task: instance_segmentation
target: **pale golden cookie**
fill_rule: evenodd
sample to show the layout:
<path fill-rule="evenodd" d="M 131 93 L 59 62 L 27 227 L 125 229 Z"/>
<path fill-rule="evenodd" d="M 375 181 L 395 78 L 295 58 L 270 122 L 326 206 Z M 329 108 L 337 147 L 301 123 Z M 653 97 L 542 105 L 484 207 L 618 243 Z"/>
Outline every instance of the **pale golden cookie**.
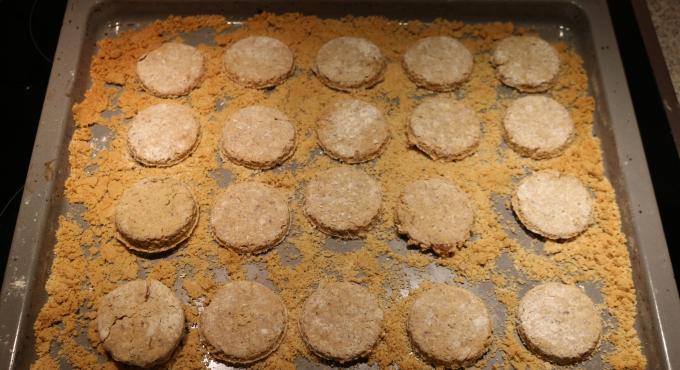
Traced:
<path fill-rule="evenodd" d="M 118 239 L 130 249 L 144 253 L 154 253 L 163 252 L 175 247 L 181 242 L 188 238 L 198 222 L 198 205 L 188 187 L 178 180 L 171 178 L 147 178 L 138 182 L 124 192 L 117 203 L 114 216 Z"/>
<path fill-rule="evenodd" d="M 447 285 L 437 285 L 416 298 L 409 312 L 407 328 L 411 342 L 418 353 L 434 364 L 455 368 L 471 366 L 486 353 L 491 342 L 492 324 L 486 306 L 482 300 L 472 293 L 464 289 Z"/>
<path fill-rule="evenodd" d="M 550 361 L 560 364 L 570 364 L 582 360 L 595 350 L 598 344 L 602 330 L 602 322 L 599 314 L 590 298 L 579 287 L 551 282 L 539 285 L 528 291 L 520 301 L 518 309 L 518 323 L 517 330 L 522 340 L 530 350 Z"/>
<path fill-rule="evenodd" d="M 417 245 L 425 250 L 430 248 L 439 255 L 451 255 L 469 238 L 474 218 L 474 212 L 469 196 L 456 185 L 442 178 L 433 178 L 424 180 L 418 180 L 406 186 L 399 199 L 396 209 L 396 220 L 399 233 L 408 235 L 409 242 Z"/>
<path fill-rule="evenodd" d="M 120 286 L 107 294 L 100 303 L 97 314 L 97 330 L 103 347 L 115 361 L 138 367 L 148 368 L 165 362 L 170 358 L 177 347 L 184 333 L 185 319 L 181 302 L 171 290 L 157 280 L 136 280 Z"/>
<path fill-rule="evenodd" d="M 288 205 L 288 200 L 281 191 L 269 185 L 256 182 L 244 182 L 235 185 L 231 185 L 217 196 L 211 212 L 210 221 L 211 229 L 215 238 L 220 244 L 233 249 L 240 253 L 257 253 L 265 251 L 276 245 L 284 239 L 290 226 L 290 213 Z"/>
<path fill-rule="evenodd" d="M 500 41 L 496 46 L 491 61 L 496 67 L 498 77 L 504 84 L 524 92 L 540 92 L 548 90 L 554 82 L 559 72 L 560 66 L 560 61 L 557 51 L 547 42 L 539 37 L 531 36 L 511 36 Z"/>
<path fill-rule="evenodd" d="M 430 90 L 442 92 L 452 90 L 468 79 L 472 71 L 473 63 L 473 57 L 469 50 L 460 42 L 454 38 L 446 36 L 434 36 L 421 39 L 407 49 L 403 57 L 402 64 L 408 76 L 416 85 Z"/>
<path fill-rule="evenodd" d="M 224 68 L 228 77 L 237 84 L 247 87 L 260 89 L 278 85 L 285 81 L 294 72 L 294 59 L 293 54 L 285 44 L 275 38 L 263 36 L 251 36 L 240 40 L 229 47 L 225 53 L 223 59 Z"/>
<path fill-rule="evenodd" d="M 254 105 L 239 110 L 230 116 L 223 126 L 221 144 L 221 153 L 229 160 L 252 169 L 268 169 L 276 166 L 284 162 L 293 155 L 296 144 L 296 131 L 294 125 L 286 115 L 277 109 L 258 105 Z"/>
<path fill-rule="evenodd" d="M 188 94 L 193 88 L 197 87 L 205 72 L 204 63 L 204 58 L 200 51 L 192 46 L 178 43 L 169 42 L 141 57 L 137 63 L 136 71 L 140 80 L 147 90 L 160 97 L 174 97 Z"/>
<path fill-rule="evenodd" d="M 357 99 L 344 99 L 334 103 L 321 117 L 318 121 L 316 130 L 318 142 L 326 154 L 335 159 L 348 163 L 361 163 L 375 158 L 383 152 L 390 137 L 388 126 L 382 113 L 379 109 L 372 105 Z"/>
<path fill-rule="evenodd" d="M 366 39 L 354 37 L 338 37 L 324 44 L 318 51 L 313 70 L 324 84 L 334 89 L 347 91 L 360 88 L 368 88 L 382 80 L 386 64 L 383 56 L 378 47 Z"/>
<path fill-rule="evenodd" d="M 131 122 L 127 140 L 130 154 L 135 160 L 147 166 L 156 167 L 167 167 L 179 163 L 190 155 L 198 145 L 200 134 L 200 125 L 189 107 L 173 103 L 161 103 L 149 107 L 139 112 Z"/>
<path fill-rule="evenodd" d="M 458 160 L 470 155 L 478 148 L 481 134 L 481 125 L 473 110 L 452 98 L 440 97 L 425 98 L 421 104 L 416 107 L 410 118 L 408 129 L 408 138 L 410 143 L 416 146 L 430 157 L 447 161 Z"/>
<path fill-rule="evenodd" d="M 343 363 L 363 357 L 370 353 L 382 335 L 383 324 L 383 313 L 375 297 L 363 286 L 348 282 L 330 283 L 321 286 L 304 302 L 299 322 L 299 326 L 303 339 L 312 352 L 323 358 Z"/>
<path fill-rule="evenodd" d="M 199 329 L 201 336 L 205 341 L 209 352 L 217 358 L 228 363 L 246 365 L 267 357 L 277 349 L 285 334 L 287 322 L 287 311 L 280 297 L 262 284 L 249 281 L 235 281 L 227 283 L 219 289 L 209 304 L 200 315 Z"/>
<path fill-rule="evenodd" d="M 566 108 L 551 98 L 544 96 L 527 96 L 515 100 L 508 108 L 503 119 L 504 133 L 504 138 L 510 147 L 523 156 L 535 159 L 545 159 L 560 155 L 572 141 L 574 134 L 574 124 L 569 113 Z"/>
<path fill-rule="evenodd" d="M 592 199 L 586 187 L 575 177 L 561 174 L 553 170 L 544 170 L 533 174 L 523 179 L 516 188 L 512 198 L 512 209 L 525 227 L 531 231 L 550 239 L 568 239 L 576 236 L 586 230 L 593 221 L 593 210 Z"/>
<path fill-rule="evenodd" d="M 336 167 L 318 173 L 306 186 L 304 196 L 304 212 L 316 227 L 325 233 L 340 237 L 349 238 L 356 237 L 371 226 L 374 220 L 378 217 L 382 202 L 382 193 L 381 188 L 377 181 L 361 170 L 349 167 Z"/>

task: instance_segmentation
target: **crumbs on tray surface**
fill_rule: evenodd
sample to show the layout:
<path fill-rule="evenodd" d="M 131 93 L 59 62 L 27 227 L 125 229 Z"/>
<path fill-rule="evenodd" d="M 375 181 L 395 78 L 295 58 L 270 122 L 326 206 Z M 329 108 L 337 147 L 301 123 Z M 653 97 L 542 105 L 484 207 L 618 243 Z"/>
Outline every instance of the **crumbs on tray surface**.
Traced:
<path fill-rule="evenodd" d="M 302 341 L 296 326 L 303 302 L 321 281 L 340 280 L 360 282 L 378 296 L 385 313 L 385 334 L 367 361 L 383 369 L 395 364 L 401 369 L 431 368 L 412 352 L 405 328 L 407 309 L 414 298 L 433 281 L 461 284 L 478 293 L 490 308 L 494 323 L 493 344 L 478 366 L 494 363 L 501 367 L 541 369 L 554 367 L 526 350 L 516 334 L 514 317 L 519 298 L 531 285 L 550 280 L 584 284 L 598 290 L 602 301 L 596 301 L 605 321 L 604 344 L 596 352 L 609 367 L 642 369 L 646 364 L 635 327 L 636 299 L 629 256 L 612 185 L 605 177 L 599 140 L 592 135 L 594 100 L 588 93 L 588 82 L 581 57 L 561 41 L 554 44 L 562 61 L 561 73 L 549 94 L 569 109 L 576 126 L 576 139 L 561 157 L 537 162 L 517 155 L 502 142 L 502 115 L 511 100 L 521 95 L 501 86 L 489 61 L 492 45 L 506 36 L 531 32 L 506 23 L 469 24 L 440 20 L 427 24 L 417 21 L 403 23 L 376 17 L 348 17 L 337 20 L 290 14 L 275 15 L 263 13 L 234 29 L 220 16 L 172 17 L 100 42 L 90 68 L 92 83 L 83 100 L 73 107 L 76 127 L 69 148 L 70 174 L 64 191 L 68 202 L 86 207 L 81 215 L 74 210 L 60 217 L 53 265 L 46 286 L 48 298 L 35 323 L 37 360 L 33 368 L 56 368 L 62 360 L 79 369 L 117 368 L 105 354 L 96 330 L 96 310 L 103 296 L 121 283 L 141 277 L 154 278 L 175 289 L 183 300 L 187 321 L 187 335 L 166 367 L 180 369 L 206 368 L 206 353 L 196 328 L 199 313 L 225 279 L 255 279 L 275 289 L 289 310 L 288 330 L 279 349 L 254 368 L 291 369 L 302 363 L 318 362 Z M 329 248 L 326 236 L 314 229 L 301 210 L 301 189 L 316 172 L 339 164 L 319 152 L 313 129 L 320 114 L 333 100 L 351 95 L 370 102 L 383 110 L 393 135 L 384 154 L 374 161 L 356 165 L 378 179 L 385 193 L 381 219 L 356 249 L 356 241 Z M 174 99 L 192 106 L 202 125 L 202 140 L 193 155 L 171 168 L 141 167 L 129 157 L 125 140 L 129 119 L 146 107 L 164 100 L 145 93 L 135 74 L 136 59 L 167 41 L 182 39 L 180 35 L 204 28 L 214 29 L 214 43 L 197 45 L 207 60 L 203 83 L 185 97 Z M 453 94 L 478 113 L 483 129 L 480 147 L 474 155 L 457 162 L 434 161 L 407 144 L 406 127 L 409 116 L 421 98 L 433 93 L 415 87 L 403 71 L 399 61 L 408 46 L 423 37 L 442 34 L 459 38 L 472 51 L 475 61 L 470 81 Z M 200 222 L 187 244 L 163 258 L 143 258 L 129 252 L 115 237 L 113 209 L 123 190 L 148 176 L 176 176 L 192 188 L 200 205 Z M 283 243 L 264 255 L 244 256 L 216 244 L 209 230 L 209 210 L 227 170 L 234 182 L 253 180 L 275 185 L 290 194 L 293 228 Z M 562 243 L 547 241 L 520 244 L 524 233 L 512 219 L 504 218 L 515 181 L 531 171 L 551 168 L 579 177 L 594 194 L 596 223 L 578 238 Z M 408 182 L 433 176 L 447 177 L 467 192 L 476 208 L 472 239 L 450 259 L 404 247 L 394 227 L 394 208 L 399 194 Z M 278 108 L 295 122 L 300 142 L 291 160 L 275 170 L 255 171 L 221 160 L 217 150 L 222 123 L 234 111 L 255 103 Z M 361 36 L 379 46 L 388 61 L 384 80 L 373 88 L 347 94 L 328 89 L 310 72 L 316 52 L 328 40 L 340 36 Z M 222 56 L 226 46 L 249 35 L 270 35 L 289 45 L 295 56 L 296 71 L 288 81 L 270 91 L 241 88 L 222 73 Z M 108 149 L 99 151 L 92 143 L 92 125 L 102 125 L 112 133 Z"/>

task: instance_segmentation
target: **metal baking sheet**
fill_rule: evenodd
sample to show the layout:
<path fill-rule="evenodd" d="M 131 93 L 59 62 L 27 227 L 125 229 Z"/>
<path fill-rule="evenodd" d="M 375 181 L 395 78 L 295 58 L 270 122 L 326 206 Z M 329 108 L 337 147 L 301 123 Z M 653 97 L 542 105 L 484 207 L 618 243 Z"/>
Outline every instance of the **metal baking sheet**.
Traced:
<path fill-rule="evenodd" d="M 243 20 L 263 10 L 277 13 L 297 12 L 325 17 L 340 17 L 346 15 L 380 15 L 391 19 L 428 21 L 440 17 L 471 22 L 508 21 L 537 29 L 548 39 L 562 38 L 579 52 L 584 59 L 596 105 L 594 132 L 601 140 L 607 173 L 615 189 L 630 252 L 638 298 L 638 328 L 649 369 L 680 369 L 680 351 L 672 351 L 680 346 L 680 303 L 628 89 L 605 0 L 545 0 L 502 2 L 485 0 L 480 1 L 432 0 L 367 0 L 233 1 L 113 0 L 105 1 L 71 0 L 68 4 L 47 92 L 0 298 L 0 369 L 26 369 L 35 359 L 32 323 L 47 297 L 44 288 L 51 264 L 58 215 L 76 210 L 63 199 L 63 186 L 68 173 L 68 143 L 74 130 L 70 106 L 81 100 L 88 85 L 89 64 L 99 38 L 172 15 L 221 14 L 234 21 Z M 421 279 L 449 279 L 450 271 L 433 266 L 422 271 L 406 271 L 411 281 L 416 284 Z M 583 366 L 595 369 L 603 367 L 597 355 Z M 478 284 L 468 287 L 482 294 L 492 287 Z M 302 359 L 296 364 L 301 368 L 313 368 L 317 366 Z M 596 287 L 586 287 L 586 291 L 598 300 Z M 252 265 L 251 277 L 258 280 L 258 267 Z M 228 174 L 216 174 L 218 181 L 228 182 Z M 93 134 L 100 136 L 108 134 L 103 131 Z M 501 258 L 499 268 L 504 268 Z"/>

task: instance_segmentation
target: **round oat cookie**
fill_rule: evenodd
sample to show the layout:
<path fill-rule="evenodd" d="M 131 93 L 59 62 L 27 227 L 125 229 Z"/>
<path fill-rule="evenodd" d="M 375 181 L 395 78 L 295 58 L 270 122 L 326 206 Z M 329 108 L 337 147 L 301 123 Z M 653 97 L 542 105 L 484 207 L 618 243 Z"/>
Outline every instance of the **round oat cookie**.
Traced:
<path fill-rule="evenodd" d="M 240 85 L 246 87 L 260 89 L 279 85 L 292 75 L 294 68 L 294 57 L 290 49 L 282 42 L 274 38 L 263 36 L 251 36 L 240 40 L 229 47 L 225 53 L 223 59 L 226 74 L 231 80 Z"/>
<path fill-rule="evenodd" d="M 474 111 L 455 99 L 443 97 L 431 97 L 425 99 L 414 111 L 411 116 L 408 129 L 408 138 L 410 143 L 416 146 L 433 159 L 439 159 L 449 161 L 461 159 L 473 153 L 479 145 L 481 133 L 480 123 Z"/>
<path fill-rule="evenodd" d="M 98 309 L 97 318 L 97 328 L 101 342 L 104 348 L 114 360 L 126 364 L 139 367 L 148 368 L 166 362 L 172 355 L 182 338 L 185 326 L 185 318 L 181 302 L 170 289 L 158 281 L 150 279 L 132 281 L 118 287 L 103 297 Z"/>
<path fill-rule="evenodd" d="M 557 51 L 547 42 L 539 37 L 531 36 L 511 36 L 500 41 L 495 48 L 491 61 L 496 67 L 497 75 L 501 82 L 522 92 L 540 92 L 548 90 L 552 85 L 558 74 L 560 67 L 560 61 Z"/>
<path fill-rule="evenodd" d="M 407 49 L 403 57 L 402 64 L 408 76 L 416 85 L 430 90 L 442 92 L 452 90 L 468 79 L 472 71 L 473 63 L 473 57 L 469 50 L 460 42 L 454 38 L 446 36 L 435 36 L 421 39 Z"/>
<path fill-rule="evenodd" d="M 470 198 L 456 185 L 442 178 L 433 178 L 424 180 L 418 180 L 407 185 L 400 197 L 396 209 L 397 226 L 400 233 L 408 235 L 409 243 L 416 244 L 425 250 L 430 248 L 439 255 L 451 255 L 469 238 L 474 218 L 474 212 Z"/>
<path fill-rule="evenodd" d="M 320 286 L 304 303 L 299 321 L 299 326 L 303 339 L 311 351 L 322 358 L 343 363 L 355 360 L 369 354 L 381 337 L 383 328 L 383 313 L 375 297 L 363 286 L 348 282 L 336 282 Z"/>
<path fill-rule="evenodd" d="M 574 135 L 574 124 L 569 113 L 565 107 L 551 98 L 544 96 L 525 96 L 514 101 L 506 111 L 503 121 L 505 141 L 517 152 L 521 155 L 535 159 L 545 159 L 560 155 L 571 142 Z"/>
<path fill-rule="evenodd" d="M 253 281 L 234 281 L 227 283 L 219 289 L 209 304 L 200 315 L 199 331 L 210 353 L 220 360 L 232 364 L 246 365 L 264 359 L 277 349 L 285 334 L 287 322 L 287 311 L 280 297 L 263 285 Z"/>
<path fill-rule="evenodd" d="M 512 208 L 519 219 L 526 228 L 535 233 L 550 239 L 568 239 L 576 236 L 586 230 L 592 222 L 592 199 L 586 187 L 575 177 L 561 174 L 553 170 L 544 170 L 533 174 L 523 179 L 516 188 L 512 198 Z"/>
<path fill-rule="evenodd" d="M 412 305 L 408 316 L 407 329 L 412 344 L 419 354 L 434 364 L 454 368 L 471 366 L 486 353 L 491 342 L 492 323 L 484 302 L 474 294 L 461 288 L 440 284 L 419 296 Z"/>
<path fill-rule="evenodd" d="M 115 211 L 115 223 L 117 230 L 117 238 L 130 249 L 144 253 L 155 253 L 167 251 L 175 247 L 181 242 L 187 239 L 197 224 L 199 207 L 189 188 L 179 180 L 171 178 L 146 178 L 136 183 L 124 192 L 118 202 Z"/>
<path fill-rule="evenodd" d="M 335 167 L 321 172 L 307 184 L 304 196 L 304 212 L 315 226 L 324 233 L 335 236 L 346 238 L 352 238 L 369 228 L 378 215 L 381 207 L 382 199 L 382 193 L 379 183 L 373 178 L 361 170 L 349 167 Z"/>
<path fill-rule="evenodd" d="M 348 91 L 354 89 L 371 87 L 382 80 L 386 64 L 382 54 L 377 46 L 364 38 L 348 37 L 338 37 L 326 43 L 319 49 L 313 70 L 324 84 L 334 89 Z"/>
<path fill-rule="evenodd" d="M 599 314 L 590 298 L 578 287 L 560 283 L 550 282 L 539 285 L 528 291 L 520 301 L 518 309 L 518 334 L 527 347 L 533 352 L 550 361 L 560 364 L 569 364 L 577 362 L 585 358 L 597 347 L 602 329 L 602 322 Z"/>
<path fill-rule="evenodd" d="M 222 245 L 230 248 L 240 253 L 258 253 L 263 252 L 276 245 L 284 239 L 290 226 L 290 213 L 288 205 L 288 200 L 281 191 L 269 185 L 256 182 L 245 182 L 230 186 L 218 195 L 212 208 L 210 220 L 211 229 L 216 240 Z"/>
<path fill-rule="evenodd" d="M 130 155 L 137 161 L 144 165 L 154 167 L 167 167 L 179 163 L 190 155 L 198 145 L 200 133 L 200 124 L 195 118 L 190 107 L 174 103 L 161 103 L 149 107 L 139 112 L 132 121 L 128 133 L 128 147 Z"/>
<path fill-rule="evenodd" d="M 236 163 L 252 169 L 269 169 L 282 163 L 293 155 L 296 144 L 296 134 L 295 127 L 287 116 L 277 109 L 258 105 L 254 105 L 238 110 L 226 121 L 222 129 L 221 152 L 226 158 Z"/>
<path fill-rule="evenodd" d="M 321 117 L 317 123 L 317 138 L 320 146 L 332 158 L 348 163 L 358 163 L 368 161 L 380 155 L 385 148 L 390 136 L 388 126 L 380 110 L 371 104 L 355 99 L 346 99 L 335 102 Z"/>
<path fill-rule="evenodd" d="M 188 45 L 177 43 L 169 42 L 150 52 L 140 58 L 136 67 L 138 77 L 147 90 L 160 97 L 171 97 L 185 95 L 199 84 L 204 72 L 204 58 L 198 49 Z"/>

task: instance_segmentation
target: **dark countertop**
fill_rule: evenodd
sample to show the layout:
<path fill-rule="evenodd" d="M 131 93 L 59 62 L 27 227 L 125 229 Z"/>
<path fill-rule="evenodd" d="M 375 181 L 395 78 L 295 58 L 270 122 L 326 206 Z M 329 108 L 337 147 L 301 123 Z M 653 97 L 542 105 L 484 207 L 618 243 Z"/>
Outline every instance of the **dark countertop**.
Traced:
<path fill-rule="evenodd" d="M 5 260 L 9 250 L 31 152 L 51 67 L 51 57 L 55 50 L 66 2 L 65 0 L 37 1 L 8 0 L 0 2 L 0 26 L 5 37 L 3 61 L 5 73 L 0 75 L 0 86 L 3 91 L 3 123 L 13 135 L 5 135 L 6 141 L 1 147 L 4 160 L 2 166 L 5 177 L 0 195 L 0 273 L 4 275 Z M 675 247 L 680 241 L 680 230 L 677 226 L 680 219 L 680 197 L 677 190 L 680 186 L 680 181 L 672 179 L 670 174 L 678 173 L 680 163 L 654 80 L 649 62 L 644 56 L 645 52 L 637 27 L 631 4 L 628 0 L 609 0 L 610 7 L 617 34 L 622 35 L 623 43 L 619 42 L 641 132 L 660 210 L 677 277 L 680 270 L 680 256 Z M 680 92 L 680 0 L 648 0 L 649 6 L 669 68 L 676 90 Z"/>
<path fill-rule="evenodd" d="M 651 17 L 671 78 L 675 91 L 677 100 L 680 95 L 680 1 L 676 0 L 647 0 L 647 4 L 650 12 Z"/>

